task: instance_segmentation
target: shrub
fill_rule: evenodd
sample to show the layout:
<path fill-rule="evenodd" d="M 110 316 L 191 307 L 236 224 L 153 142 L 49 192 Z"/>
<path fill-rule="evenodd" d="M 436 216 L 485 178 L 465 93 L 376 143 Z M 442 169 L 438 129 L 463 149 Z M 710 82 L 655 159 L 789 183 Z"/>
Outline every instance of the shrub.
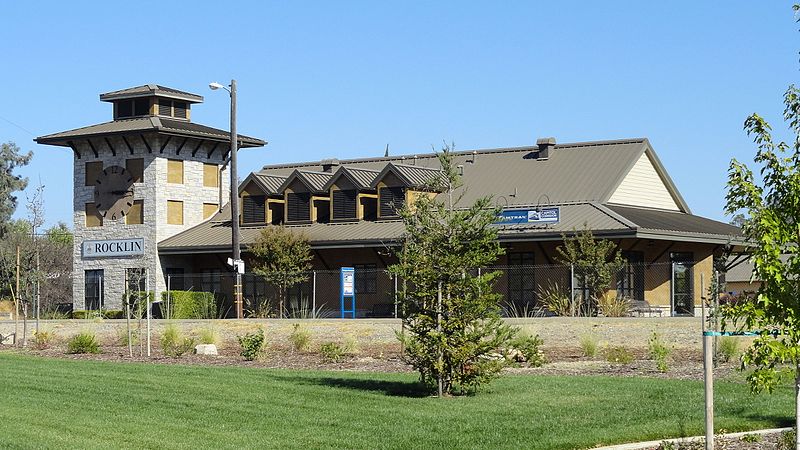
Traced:
<path fill-rule="evenodd" d="M 343 359 L 346 352 L 344 347 L 339 344 L 335 342 L 329 342 L 321 345 L 320 350 L 321 355 L 326 361 L 331 362 L 337 362 Z"/>
<path fill-rule="evenodd" d="M 263 330 L 259 328 L 256 332 L 246 334 L 246 335 L 237 337 L 241 348 L 240 354 L 245 360 L 250 361 L 254 360 L 261 352 L 264 346 L 265 338 Z"/>
<path fill-rule="evenodd" d="M 194 348 L 195 344 L 194 338 L 188 337 L 183 337 L 178 329 L 175 325 L 170 324 L 166 326 L 160 340 L 163 354 L 169 356 L 177 358 L 190 351 Z"/>
<path fill-rule="evenodd" d="M 73 354 L 81 354 L 90 353 L 95 354 L 100 353 L 100 345 L 95 335 L 90 332 L 81 332 L 71 338 L 68 342 L 68 353 Z"/>
<path fill-rule="evenodd" d="M 580 337 L 580 341 L 579 343 L 583 356 L 592 358 L 596 356 L 598 347 L 598 343 L 596 338 L 591 335 L 584 335 Z"/>
<path fill-rule="evenodd" d="M 212 319 L 217 318 L 217 306 L 214 294 L 210 292 L 182 291 L 169 291 L 169 302 L 167 302 L 167 292 L 162 292 L 161 301 L 160 305 L 161 309 L 162 317 L 173 319 Z"/>
<path fill-rule="evenodd" d="M 76 310 L 72 312 L 72 319 L 92 319 L 100 317 L 101 313 L 96 310 Z"/>
<path fill-rule="evenodd" d="M 199 342 L 202 344 L 212 344 L 216 345 L 220 338 L 218 333 L 216 329 L 211 326 L 199 329 Z"/>
<path fill-rule="evenodd" d="M 752 443 L 756 443 L 762 441 L 762 436 L 758 434 L 753 433 L 749 433 L 742 436 L 741 436 L 740 440 L 743 442 Z"/>
<path fill-rule="evenodd" d="M 737 357 L 739 353 L 739 342 L 736 337 L 727 336 L 723 336 L 719 341 L 717 349 L 717 355 L 722 362 L 728 362 L 733 359 Z"/>
<path fill-rule="evenodd" d="M 671 352 L 671 349 L 661 341 L 660 337 L 654 330 L 648 342 L 649 354 L 650 358 L 656 361 L 657 369 L 662 373 L 668 370 L 667 360 Z"/>
<path fill-rule="evenodd" d="M 623 346 L 611 346 L 606 351 L 606 360 L 611 363 L 624 364 L 630 364 L 634 358 L 631 352 Z"/>
<path fill-rule="evenodd" d="M 538 291 L 538 296 L 542 301 L 543 305 L 551 312 L 559 316 L 572 316 L 574 312 L 573 303 L 569 295 L 568 290 L 562 287 L 557 283 L 549 282 L 546 287 L 539 286 Z"/>
<path fill-rule="evenodd" d="M 628 316 L 630 309 L 630 300 L 623 296 L 611 295 L 606 293 L 598 298 L 598 309 L 601 314 L 606 317 L 624 317 Z"/>
<path fill-rule="evenodd" d="M 121 310 L 103 310 L 102 313 L 102 317 L 106 319 L 122 319 L 126 316 L 124 316 L 124 312 Z"/>
<path fill-rule="evenodd" d="M 511 348 L 517 350 L 525 360 L 517 362 L 527 362 L 530 367 L 540 367 L 546 362 L 542 351 L 540 347 L 543 343 L 542 339 L 537 335 L 519 334 L 513 338 L 510 343 Z"/>
<path fill-rule="evenodd" d="M 781 433 L 778 439 L 777 446 L 777 450 L 792 450 L 796 449 L 796 435 L 797 429 L 793 428 L 792 430 L 788 430 Z"/>
<path fill-rule="evenodd" d="M 129 337 L 127 328 L 123 326 L 116 329 L 118 345 L 124 347 L 128 346 L 128 341 Z M 137 344 L 139 339 L 138 332 L 133 328 L 130 335 L 131 341 L 131 345 Z"/>
<path fill-rule="evenodd" d="M 53 342 L 55 338 L 55 333 L 51 331 L 40 330 L 39 332 L 33 331 L 33 344 L 36 349 L 43 350 L 49 348 Z"/>
<path fill-rule="evenodd" d="M 309 349 L 311 336 L 310 331 L 300 328 L 300 324 L 294 324 L 292 333 L 288 337 L 294 351 L 303 352 L 307 351 Z"/>

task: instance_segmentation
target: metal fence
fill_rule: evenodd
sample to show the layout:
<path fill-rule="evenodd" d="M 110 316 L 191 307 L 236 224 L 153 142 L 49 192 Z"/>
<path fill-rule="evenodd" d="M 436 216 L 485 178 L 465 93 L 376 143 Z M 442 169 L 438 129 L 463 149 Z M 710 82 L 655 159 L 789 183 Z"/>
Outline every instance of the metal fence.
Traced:
<path fill-rule="evenodd" d="M 506 317 L 531 317 L 547 315 L 694 315 L 709 291 L 713 274 L 710 263 L 705 265 L 686 261 L 680 262 L 648 264 L 644 263 L 626 264 L 605 286 L 592 286 L 592 277 L 569 265 L 525 265 L 503 266 L 475 269 L 473 273 L 482 275 L 494 271 L 499 272 L 492 289 L 500 296 L 499 305 Z M 340 270 L 316 270 L 307 272 L 304 281 L 288 288 L 282 297 L 276 285 L 255 274 L 250 273 L 242 275 L 242 284 L 245 315 L 251 317 L 327 318 L 342 317 Z M 357 269 L 355 277 L 355 318 L 381 318 L 398 317 L 397 293 L 403 282 L 383 269 Z M 168 275 L 168 291 L 197 291 L 213 293 L 218 302 L 217 313 L 220 317 L 230 317 L 234 314 L 233 299 L 235 276 L 229 273 L 210 272 L 199 274 Z"/>

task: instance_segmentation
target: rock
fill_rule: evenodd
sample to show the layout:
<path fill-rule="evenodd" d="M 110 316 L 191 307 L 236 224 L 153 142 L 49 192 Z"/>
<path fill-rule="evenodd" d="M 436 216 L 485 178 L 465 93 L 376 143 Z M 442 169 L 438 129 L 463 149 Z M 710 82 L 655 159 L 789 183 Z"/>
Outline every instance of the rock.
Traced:
<path fill-rule="evenodd" d="M 205 355 L 214 356 L 218 355 L 217 349 L 216 345 L 212 344 L 200 344 L 195 347 L 194 353 L 200 355 Z"/>

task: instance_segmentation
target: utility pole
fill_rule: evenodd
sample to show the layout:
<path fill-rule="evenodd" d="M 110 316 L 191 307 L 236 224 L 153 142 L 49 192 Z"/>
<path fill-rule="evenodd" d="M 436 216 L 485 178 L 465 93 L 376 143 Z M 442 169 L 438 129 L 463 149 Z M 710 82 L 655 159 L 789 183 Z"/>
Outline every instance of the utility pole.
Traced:
<path fill-rule="evenodd" d="M 239 222 L 238 191 L 237 156 L 238 150 L 238 139 L 236 125 L 236 97 L 237 89 L 236 80 L 232 78 L 230 86 L 230 100 L 231 105 L 230 122 L 231 181 L 230 181 L 232 233 L 233 266 L 235 273 L 235 279 L 234 294 L 237 319 L 243 319 L 242 286 L 242 280 L 240 266 L 241 262 L 240 245 L 239 239 L 240 235 Z"/>

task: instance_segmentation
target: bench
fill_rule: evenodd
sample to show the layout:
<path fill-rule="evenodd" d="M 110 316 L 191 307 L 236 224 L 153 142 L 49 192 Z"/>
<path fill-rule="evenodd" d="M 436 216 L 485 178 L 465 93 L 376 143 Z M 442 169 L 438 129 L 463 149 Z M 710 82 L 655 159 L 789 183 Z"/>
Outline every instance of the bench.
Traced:
<path fill-rule="evenodd" d="M 643 300 L 630 300 L 630 311 L 631 315 L 635 315 L 639 317 L 647 316 L 651 317 L 657 314 L 660 318 L 663 313 L 663 309 L 656 307 L 652 307 L 647 301 Z"/>

